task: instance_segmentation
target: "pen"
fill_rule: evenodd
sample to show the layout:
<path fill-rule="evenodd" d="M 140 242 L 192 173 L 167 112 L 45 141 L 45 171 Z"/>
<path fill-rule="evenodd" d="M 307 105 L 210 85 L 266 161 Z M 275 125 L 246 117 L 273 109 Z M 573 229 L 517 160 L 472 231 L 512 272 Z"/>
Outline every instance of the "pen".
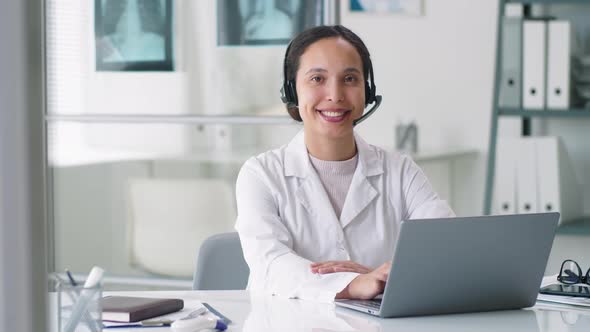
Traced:
<path fill-rule="evenodd" d="M 168 319 L 156 319 L 158 318 L 154 319 L 144 320 L 140 322 L 142 326 L 169 326 L 175 321 Z M 197 309 L 192 311 L 185 316 L 179 319 L 189 319 L 197 317 L 207 312 L 207 310 L 205 307 L 201 307 Z"/>
<path fill-rule="evenodd" d="M 169 324 L 151 325 L 145 326 L 147 325 L 135 324 L 128 324 L 124 325 L 120 325 L 108 326 L 104 326 L 103 329 L 108 329 L 127 328 L 147 328 L 164 327 L 168 327 L 171 325 Z"/>
<path fill-rule="evenodd" d="M 225 325 L 229 325 L 232 321 L 228 318 L 215 309 L 207 303 L 202 302 L 203 306 L 207 308 L 207 310 L 208 310 L 219 318 Z"/>
<path fill-rule="evenodd" d="M 194 318 L 203 314 L 207 312 L 207 310 L 205 307 L 201 307 L 195 310 L 194 310 L 184 317 L 182 318 L 185 319 Z"/>
<path fill-rule="evenodd" d="M 73 277 L 70 271 L 68 270 L 70 269 L 65 269 L 66 274 L 72 286 L 76 286 L 78 285 L 74 278 Z"/>

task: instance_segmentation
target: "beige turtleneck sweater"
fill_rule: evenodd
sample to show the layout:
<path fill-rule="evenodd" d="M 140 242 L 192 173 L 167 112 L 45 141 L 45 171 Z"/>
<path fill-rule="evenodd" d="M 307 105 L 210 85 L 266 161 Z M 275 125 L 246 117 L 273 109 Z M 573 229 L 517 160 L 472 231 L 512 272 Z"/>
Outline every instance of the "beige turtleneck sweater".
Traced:
<path fill-rule="evenodd" d="M 329 161 L 321 160 L 309 155 L 310 160 L 320 179 L 328 196 L 337 217 L 340 218 L 341 212 L 357 165 L 358 157 L 358 153 L 354 157 L 348 160 L 340 161 Z"/>

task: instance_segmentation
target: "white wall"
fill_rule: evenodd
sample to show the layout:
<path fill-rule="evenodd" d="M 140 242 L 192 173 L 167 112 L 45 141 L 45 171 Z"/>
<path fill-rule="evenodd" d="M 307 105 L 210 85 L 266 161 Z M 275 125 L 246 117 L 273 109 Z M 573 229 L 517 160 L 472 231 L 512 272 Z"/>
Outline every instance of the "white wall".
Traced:
<path fill-rule="evenodd" d="M 341 23 L 359 34 L 368 46 L 373 59 L 378 92 L 385 97 L 380 111 L 358 128 L 368 141 L 378 145 L 393 146 L 393 127 L 398 119 L 415 119 L 419 129 L 419 148 L 431 150 L 458 147 L 473 147 L 481 152 L 480 158 L 459 173 L 456 210 L 458 214 L 479 214 L 482 210 L 485 170 L 485 164 L 491 114 L 494 72 L 496 27 L 498 2 L 490 0 L 473 2 L 468 0 L 449 0 L 445 1 L 425 1 L 424 16 L 414 17 L 379 14 L 375 15 L 350 13 L 346 4 L 342 6 Z"/>

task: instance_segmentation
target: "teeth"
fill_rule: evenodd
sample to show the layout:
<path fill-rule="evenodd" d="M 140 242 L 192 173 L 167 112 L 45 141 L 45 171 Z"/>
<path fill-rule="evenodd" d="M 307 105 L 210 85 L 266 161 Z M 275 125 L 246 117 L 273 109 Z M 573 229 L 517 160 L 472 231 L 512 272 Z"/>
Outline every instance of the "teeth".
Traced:
<path fill-rule="evenodd" d="M 330 112 L 322 111 L 322 114 L 329 117 L 338 117 L 343 115 L 343 112 Z"/>

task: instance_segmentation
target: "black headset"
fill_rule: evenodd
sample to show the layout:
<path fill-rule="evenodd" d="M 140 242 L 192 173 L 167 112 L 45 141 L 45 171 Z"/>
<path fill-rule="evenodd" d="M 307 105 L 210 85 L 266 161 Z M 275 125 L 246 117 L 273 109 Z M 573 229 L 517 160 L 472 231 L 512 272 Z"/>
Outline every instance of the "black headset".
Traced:
<path fill-rule="evenodd" d="M 380 106 L 382 99 L 382 95 L 376 95 L 376 87 L 374 81 L 373 67 L 370 58 L 368 59 L 369 77 L 364 83 L 365 89 L 365 107 L 372 103 L 374 103 L 373 107 L 359 118 L 354 121 L 352 125 L 356 125 L 368 118 Z M 287 80 L 287 57 L 289 54 L 292 42 L 290 42 L 286 50 L 283 66 L 283 87 L 280 89 L 282 102 L 289 108 L 298 108 L 298 100 L 295 81 L 294 79 Z"/>

